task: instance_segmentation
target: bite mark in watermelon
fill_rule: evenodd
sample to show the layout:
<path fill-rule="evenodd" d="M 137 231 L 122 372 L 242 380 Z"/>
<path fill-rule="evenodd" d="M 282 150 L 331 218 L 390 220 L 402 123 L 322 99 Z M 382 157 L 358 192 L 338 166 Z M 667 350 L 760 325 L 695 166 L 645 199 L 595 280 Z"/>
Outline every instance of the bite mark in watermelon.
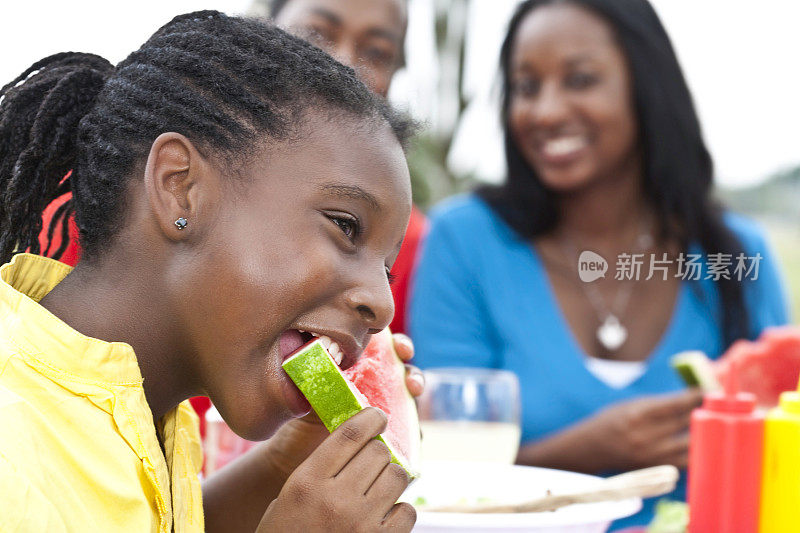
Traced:
<path fill-rule="evenodd" d="M 378 407 L 386 413 L 388 418 L 387 427 L 377 438 L 386 444 L 391 454 L 393 462 L 403 467 L 411 479 L 418 477 L 418 462 L 420 442 L 419 422 L 415 404 L 405 385 L 405 367 L 394 350 L 391 333 L 386 329 L 372 337 L 359 360 L 352 368 L 342 371 L 320 341 L 316 340 L 305 345 L 283 363 L 283 368 L 307 399 L 316 413 L 329 431 L 335 430 L 340 424 L 368 406 Z"/>
<path fill-rule="evenodd" d="M 719 387 L 718 383 L 726 383 L 732 368 L 735 364 L 739 390 L 755 394 L 759 405 L 766 407 L 774 407 L 778 403 L 781 392 L 796 390 L 800 374 L 800 329 L 794 326 L 787 326 L 766 329 L 756 341 L 741 340 L 736 342 L 716 361 L 704 362 L 699 367 L 710 366 L 717 384 L 710 384 L 708 380 L 702 379 L 702 374 L 706 371 L 699 371 L 689 363 L 679 353 L 672 362 L 683 376 L 688 372 L 694 372 L 694 376 L 685 379 L 691 386 L 693 380 L 698 381 L 704 390 L 709 391 Z"/>

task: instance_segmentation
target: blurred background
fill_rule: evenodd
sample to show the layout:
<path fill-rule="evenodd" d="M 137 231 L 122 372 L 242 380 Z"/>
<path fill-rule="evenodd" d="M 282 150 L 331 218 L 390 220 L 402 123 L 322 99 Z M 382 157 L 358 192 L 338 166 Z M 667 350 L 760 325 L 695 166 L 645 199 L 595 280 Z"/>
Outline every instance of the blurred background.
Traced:
<path fill-rule="evenodd" d="M 800 120 L 800 31 L 800 3 L 795 0 L 762 0 L 757 3 L 719 0 L 651 0 L 670 34 L 694 96 L 707 142 L 716 163 L 718 195 L 732 208 L 764 223 L 783 264 L 791 290 L 795 322 L 800 318 L 800 135 L 797 131 Z M 446 196 L 474 187 L 477 182 L 498 182 L 504 174 L 502 138 L 497 117 L 497 61 L 500 42 L 517 0 L 409 0 L 409 23 L 405 68 L 396 75 L 389 98 L 425 124 L 424 133 L 417 138 L 409 156 L 417 205 L 426 208 Z M 135 4 L 90 0 L 4 1 L 0 28 L 0 80 L 10 80 L 38 58 L 65 50 L 95 52 L 116 63 L 141 44 L 143 39 L 176 14 L 201 9 L 216 9 L 233 14 L 267 15 L 267 0 L 141 0 Z"/>

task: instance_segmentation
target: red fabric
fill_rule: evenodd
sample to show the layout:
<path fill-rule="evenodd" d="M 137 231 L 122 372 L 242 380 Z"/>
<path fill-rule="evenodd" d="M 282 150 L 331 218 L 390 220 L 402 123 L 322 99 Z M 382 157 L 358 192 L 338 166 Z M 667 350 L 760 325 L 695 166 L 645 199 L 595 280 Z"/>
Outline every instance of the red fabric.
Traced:
<path fill-rule="evenodd" d="M 79 260 L 80 254 L 80 249 L 78 243 L 78 229 L 73 217 L 70 217 L 68 221 L 69 242 L 63 254 L 59 259 L 62 262 L 71 266 L 75 266 Z M 60 207 L 72 197 L 71 193 L 66 193 L 49 204 L 42 214 L 43 225 L 39 238 L 40 248 L 43 254 L 47 247 L 47 237 L 48 229 L 57 209 Z M 54 230 L 52 243 L 48 254 L 52 254 L 58 249 L 61 244 L 61 223 Z"/>
<path fill-rule="evenodd" d="M 209 398 L 204 396 L 196 397 L 190 398 L 190 403 L 197 413 L 200 419 L 200 429 L 201 437 L 205 439 L 206 424 L 205 413 L 211 408 L 212 404 Z"/>
<path fill-rule="evenodd" d="M 427 231 L 428 221 L 424 214 L 413 206 L 407 230 L 399 254 L 391 271 L 395 278 L 392 289 L 395 305 L 395 314 L 389 328 L 396 333 L 407 333 L 406 324 L 406 309 L 411 289 L 414 270 L 416 265 L 418 248 Z"/>

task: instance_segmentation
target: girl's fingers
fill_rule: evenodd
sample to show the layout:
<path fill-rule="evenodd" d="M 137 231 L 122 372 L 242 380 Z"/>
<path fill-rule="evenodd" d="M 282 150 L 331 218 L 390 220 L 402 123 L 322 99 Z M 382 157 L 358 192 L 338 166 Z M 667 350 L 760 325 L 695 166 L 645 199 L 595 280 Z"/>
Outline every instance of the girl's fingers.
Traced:
<path fill-rule="evenodd" d="M 336 478 L 353 487 L 358 494 L 365 494 L 385 468 L 391 462 L 391 454 L 385 444 L 377 439 L 373 439 L 364 446 L 337 475 Z"/>
<path fill-rule="evenodd" d="M 410 480 L 404 469 L 398 465 L 393 463 L 388 463 L 377 477 L 367 491 L 366 494 L 367 499 L 373 502 L 379 520 L 384 518 L 392 509 L 395 503 L 408 486 Z M 386 507 L 380 508 L 387 503 Z"/>
<path fill-rule="evenodd" d="M 307 470 L 313 472 L 315 476 L 330 477 L 335 477 L 359 451 L 373 438 L 386 429 L 387 417 L 382 411 L 373 407 L 367 407 L 340 425 L 330 436 L 326 438 L 304 463 L 299 466 L 298 470 Z"/>
<path fill-rule="evenodd" d="M 421 395 L 424 389 L 424 376 L 418 368 L 412 365 L 406 364 L 406 386 L 412 396 L 417 397 Z"/>
<path fill-rule="evenodd" d="M 382 524 L 381 530 L 396 532 L 402 532 L 411 531 L 416 521 L 416 511 L 412 505 L 404 502 L 395 504 L 387 515 Z"/>
<path fill-rule="evenodd" d="M 412 359 L 414 354 L 414 348 L 413 343 L 407 335 L 400 333 L 394 333 L 393 338 L 395 350 L 400 358 L 406 362 Z"/>

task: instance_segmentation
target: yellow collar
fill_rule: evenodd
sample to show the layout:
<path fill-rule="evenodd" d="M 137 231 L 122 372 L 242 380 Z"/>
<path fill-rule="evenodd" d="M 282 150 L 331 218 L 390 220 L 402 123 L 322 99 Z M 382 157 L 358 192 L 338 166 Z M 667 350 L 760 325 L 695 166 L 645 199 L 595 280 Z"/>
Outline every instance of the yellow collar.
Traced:
<path fill-rule="evenodd" d="M 86 336 L 75 330 L 38 303 L 48 293 L 71 272 L 72 268 L 55 260 L 40 256 L 25 253 L 14 256 L 11 262 L 0 267 L 0 317 L 15 318 L 16 322 L 13 332 L 13 341 L 29 362 L 45 373 L 76 384 L 107 386 L 140 386 L 143 380 L 133 349 L 129 344 L 120 342 L 107 342 Z"/>

